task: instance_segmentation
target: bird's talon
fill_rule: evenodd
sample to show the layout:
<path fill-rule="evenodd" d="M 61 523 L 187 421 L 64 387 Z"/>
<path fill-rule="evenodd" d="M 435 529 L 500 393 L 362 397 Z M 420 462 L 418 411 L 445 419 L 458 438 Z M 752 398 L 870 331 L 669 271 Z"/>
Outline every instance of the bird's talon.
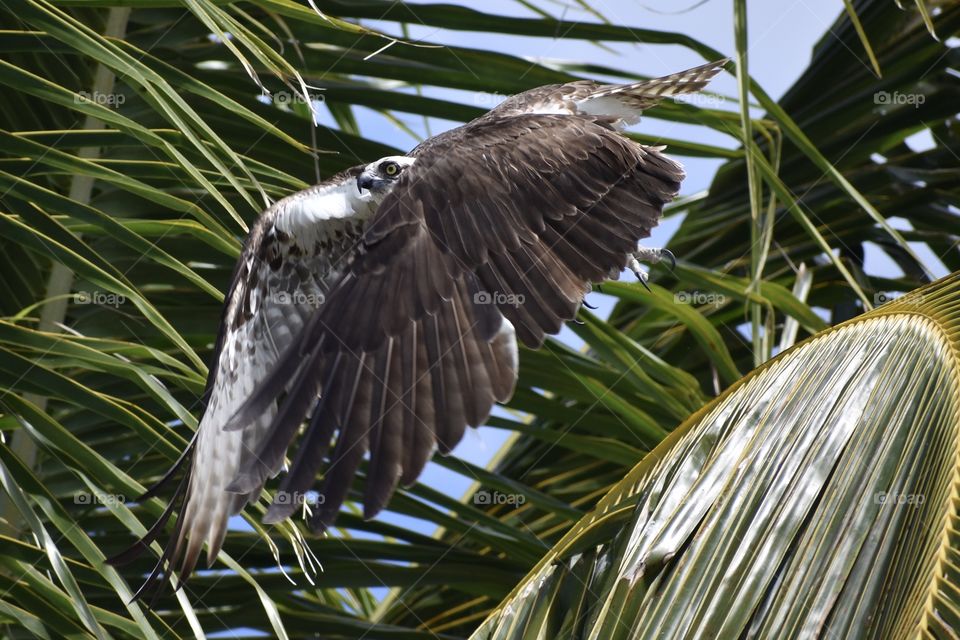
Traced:
<path fill-rule="evenodd" d="M 675 269 L 677 264 L 676 259 L 674 255 L 670 250 L 666 249 L 661 249 L 661 259 L 665 258 L 669 261 L 671 270 Z"/>
<path fill-rule="evenodd" d="M 650 292 L 650 289 L 647 283 L 649 276 L 640 266 L 641 261 L 650 264 L 656 264 L 664 260 L 669 263 L 671 269 L 675 269 L 676 265 L 676 259 L 673 253 L 666 249 L 638 246 L 636 251 L 628 256 L 628 266 L 633 272 L 644 287 Z"/>
<path fill-rule="evenodd" d="M 647 284 L 649 276 L 642 268 L 636 256 L 632 254 L 629 259 L 628 266 L 638 279 L 649 292 L 651 290 Z"/>

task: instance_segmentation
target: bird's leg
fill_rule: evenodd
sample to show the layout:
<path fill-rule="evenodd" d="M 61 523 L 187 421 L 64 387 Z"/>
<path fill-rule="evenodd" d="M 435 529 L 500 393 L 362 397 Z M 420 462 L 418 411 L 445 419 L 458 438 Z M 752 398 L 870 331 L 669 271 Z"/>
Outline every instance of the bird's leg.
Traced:
<path fill-rule="evenodd" d="M 628 255 L 627 266 L 636 276 L 642 285 L 649 291 L 648 280 L 650 275 L 642 267 L 640 263 L 644 262 L 651 265 L 666 260 L 670 263 L 672 269 L 676 267 L 676 260 L 673 254 L 669 250 L 661 248 L 646 247 L 638 245 L 637 250 Z"/>
<path fill-rule="evenodd" d="M 655 248 L 638 245 L 637 250 L 631 255 L 636 260 L 650 264 L 656 264 L 664 260 L 669 261 L 671 270 L 676 267 L 676 259 L 673 253 L 667 249 L 663 248 Z"/>

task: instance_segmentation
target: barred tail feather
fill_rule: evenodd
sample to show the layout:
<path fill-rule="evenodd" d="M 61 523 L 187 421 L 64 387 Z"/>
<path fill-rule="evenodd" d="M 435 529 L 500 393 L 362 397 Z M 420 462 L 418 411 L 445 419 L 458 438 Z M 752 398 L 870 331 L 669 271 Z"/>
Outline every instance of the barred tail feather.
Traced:
<path fill-rule="evenodd" d="M 700 91 L 718 74 L 730 60 L 727 58 L 665 76 L 630 84 L 604 85 L 590 94 L 589 98 L 599 98 L 616 94 L 624 94 L 640 98 L 655 99 Z"/>

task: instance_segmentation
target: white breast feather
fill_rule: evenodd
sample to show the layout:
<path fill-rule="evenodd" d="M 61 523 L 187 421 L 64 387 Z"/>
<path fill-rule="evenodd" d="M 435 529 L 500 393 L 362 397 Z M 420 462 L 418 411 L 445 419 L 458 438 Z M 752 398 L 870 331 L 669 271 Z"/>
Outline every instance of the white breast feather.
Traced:
<path fill-rule="evenodd" d="M 374 203 L 369 192 L 359 193 L 354 179 L 339 184 L 315 187 L 285 198 L 277 203 L 278 211 L 275 227 L 296 237 L 304 230 L 312 228 L 328 220 L 349 218 L 358 215 L 365 215 L 369 213 Z"/>

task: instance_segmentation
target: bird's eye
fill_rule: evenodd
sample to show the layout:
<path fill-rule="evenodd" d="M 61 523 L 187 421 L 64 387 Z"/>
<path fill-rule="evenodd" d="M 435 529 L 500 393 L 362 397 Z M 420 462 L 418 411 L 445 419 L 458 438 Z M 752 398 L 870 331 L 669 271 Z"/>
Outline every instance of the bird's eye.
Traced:
<path fill-rule="evenodd" d="M 396 176 L 400 171 L 399 165 L 395 162 L 387 162 L 382 165 L 381 169 L 385 175 L 390 176 Z"/>

